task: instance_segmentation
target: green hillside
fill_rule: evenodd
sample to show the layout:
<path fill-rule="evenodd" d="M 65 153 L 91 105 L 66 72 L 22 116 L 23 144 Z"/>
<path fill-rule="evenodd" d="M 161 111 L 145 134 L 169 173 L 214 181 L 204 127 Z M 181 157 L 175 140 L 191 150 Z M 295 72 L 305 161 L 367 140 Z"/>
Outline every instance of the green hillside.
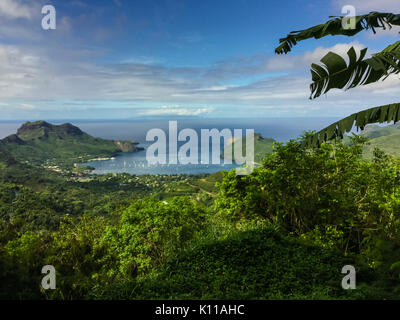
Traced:
<path fill-rule="evenodd" d="M 1 170 L 3 170 L 8 167 L 13 165 L 16 164 L 16 161 L 12 156 L 6 149 L 3 142 L 1 140 L 0 142 L 0 166 Z"/>
<path fill-rule="evenodd" d="M 8 151 L 4 143 L 0 140 L 0 187 L 2 183 L 9 183 L 24 184 L 25 186 L 38 187 L 40 190 L 42 183 L 62 183 L 63 181 L 60 177 L 53 172 L 48 170 L 44 171 L 43 169 L 33 167 L 25 163 L 18 162 Z"/>
<path fill-rule="evenodd" d="M 378 138 L 383 136 L 387 136 L 398 133 L 399 131 L 398 127 L 392 126 L 384 126 L 384 127 L 376 125 L 368 125 L 361 133 L 361 135 L 370 139 L 373 139 Z"/>
<path fill-rule="evenodd" d="M 17 160 L 32 165 L 57 165 L 69 167 L 75 163 L 89 160 L 93 158 L 113 156 L 120 152 L 133 152 L 139 150 L 135 142 L 129 141 L 123 141 L 107 140 L 99 138 L 95 138 L 80 130 L 79 128 L 68 123 L 60 125 L 54 125 L 41 120 L 36 122 L 28 122 L 22 125 L 15 134 L 10 135 L 2 140 L 5 150 Z"/>
<path fill-rule="evenodd" d="M 386 136 L 382 136 L 371 140 L 369 145 L 366 146 L 364 152 L 367 158 L 371 158 L 373 154 L 374 148 L 377 147 L 386 153 L 397 157 L 400 157 L 400 130 L 397 129 L 398 132 Z"/>
<path fill-rule="evenodd" d="M 386 153 L 393 156 L 400 157 L 400 127 L 397 123 L 396 125 L 381 126 L 375 125 L 369 125 L 359 134 L 369 139 L 368 141 L 369 143 L 364 148 L 364 156 L 367 158 L 372 158 L 375 147 L 379 148 Z"/>
<path fill-rule="evenodd" d="M 257 133 L 256 133 L 254 137 L 254 160 L 256 163 L 260 163 L 262 158 L 264 158 L 266 154 L 274 152 L 273 151 L 273 147 L 275 140 L 271 138 L 264 138 L 261 134 Z M 245 155 L 246 153 L 246 139 L 242 137 L 242 154 Z M 234 159 L 233 155 L 229 156 L 226 152 L 226 147 L 223 152 L 222 158 L 230 158 Z M 234 150 L 234 142 L 233 141 L 232 146 L 232 150 Z"/>

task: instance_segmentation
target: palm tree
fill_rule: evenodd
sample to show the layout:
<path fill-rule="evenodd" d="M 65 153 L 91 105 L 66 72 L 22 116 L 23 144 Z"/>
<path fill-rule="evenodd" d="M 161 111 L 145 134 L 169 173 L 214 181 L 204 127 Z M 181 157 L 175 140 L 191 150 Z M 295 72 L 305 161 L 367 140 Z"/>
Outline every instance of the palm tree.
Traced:
<path fill-rule="evenodd" d="M 361 50 L 358 56 L 356 51 L 352 46 L 347 53 L 349 63 L 340 55 L 330 52 L 323 57 L 320 64 L 311 64 L 312 83 L 310 87 L 311 93 L 310 99 L 314 99 L 334 88 L 347 90 L 357 86 L 370 84 L 386 79 L 389 75 L 400 73 L 400 41 L 390 45 L 379 53 L 374 54 L 369 58 L 365 58 L 368 48 Z M 278 54 L 287 54 L 300 41 L 312 38 L 318 39 L 330 35 L 340 35 L 353 36 L 362 31 L 371 29 L 375 34 L 377 29 L 390 29 L 394 26 L 400 26 L 400 14 L 373 12 L 368 14 L 355 17 L 355 29 L 343 29 L 342 24 L 343 17 L 332 17 L 328 22 L 304 30 L 291 32 L 287 37 L 280 39 L 280 45 L 274 50 Z M 307 144 L 311 146 L 318 146 L 323 142 L 334 139 L 338 137 L 343 138 L 344 133 L 349 132 L 355 123 L 357 128 L 364 129 L 365 125 L 371 123 L 396 122 L 400 120 L 400 103 L 387 105 L 371 108 L 351 115 L 312 135 L 307 135 Z"/>

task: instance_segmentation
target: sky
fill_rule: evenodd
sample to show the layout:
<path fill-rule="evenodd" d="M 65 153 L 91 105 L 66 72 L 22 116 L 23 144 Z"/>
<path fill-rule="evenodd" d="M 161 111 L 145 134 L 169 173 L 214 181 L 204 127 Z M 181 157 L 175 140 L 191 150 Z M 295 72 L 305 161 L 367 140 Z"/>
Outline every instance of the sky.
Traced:
<path fill-rule="evenodd" d="M 349 4 L 354 6 L 359 14 L 375 11 L 400 13 L 400 0 L 165 0 L 0 0 L 0 120 L 77 119 L 132 119 L 144 117 L 198 117 L 213 118 L 234 117 L 238 118 L 321 117 L 342 117 L 367 108 L 399 101 L 400 85 L 399 76 L 391 76 L 386 81 L 346 91 L 334 90 L 315 100 L 309 100 L 310 64 L 318 62 L 329 50 L 343 55 L 351 46 L 359 50 L 368 46 L 370 53 L 378 52 L 399 39 L 400 28 L 374 34 L 369 30 L 352 37 L 339 36 L 301 42 L 287 55 L 275 55 L 274 50 L 280 39 L 291 31 L 304 29 L 324 22 L 331 16 L 341 15 L 342 7 Z M 56 9 L 56 30 L 42 29 L 42 6 L 50 4 Z"/>

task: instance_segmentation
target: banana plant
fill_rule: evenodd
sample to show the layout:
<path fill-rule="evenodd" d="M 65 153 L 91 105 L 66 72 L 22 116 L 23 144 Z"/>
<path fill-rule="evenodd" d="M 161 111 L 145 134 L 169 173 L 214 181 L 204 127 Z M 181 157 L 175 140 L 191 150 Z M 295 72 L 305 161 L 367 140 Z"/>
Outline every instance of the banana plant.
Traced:
<path fill-rule="evenodd" d="M 312 64 L 311 68 L 312 80 L 310 87 L 311 94 L 309 99 L 315 99 L 333 89 L 342 89 L 347 90 L 358 86 L 365 85 L 385 80 L 389 75 L 400 73 L 400 40 L 390 45 L 379 53 L 373 54 L 370 58 L 366 58 L 368 48 L 360 50 L 359 55 L 352 46 L 347 53 L 348 62 L 341 56 L 331 51 L 321 59 L 320 64 Z M 387 30 L 395 26 L 400 26 L 400 14 L 373 12 L 355 17 L 355 29 L 344 29 L 342 23 L 344 16 L 332 17 L 328 22 L 304 30 L 291 32 L 287 37 L 280 39 L 280 45 L 274 50 L 278 54 L 288 54 L 298 42 L 312 38 L 318 39 L 330 35 L 340 35 L 353 36 L 364 30 L 371 30 L 375 34 L 377 29 Z M 350 132 L 354 124 L 357 128 L 364 129 L 365 125 L 372 123 L 396 122 L 400 120 L 400 102 L 388 105 L 372 108 L 353 114 L 335 123 L 312 135 L 307 135 L 306 142 L 310 147 L 318 146 L 322 143 L 337 138 L 342 138 L 346 132 Z"/>

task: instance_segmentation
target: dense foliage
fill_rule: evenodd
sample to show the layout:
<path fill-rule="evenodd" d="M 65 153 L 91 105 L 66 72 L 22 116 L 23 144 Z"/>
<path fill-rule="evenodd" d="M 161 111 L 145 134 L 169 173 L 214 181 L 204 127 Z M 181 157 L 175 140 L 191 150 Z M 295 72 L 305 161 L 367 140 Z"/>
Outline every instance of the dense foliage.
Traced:
<path fill-rule="evenodd" d="M 22 299 L 139 299 L 143 298 L 186 299 L 224 299 L 228 298 L 267 299 L 346 299 L 395 299 L 400 297 L 400 207 L 400 162 L 376 149 L 372 159 L 363 158 L 365 138 L 355 137 L 349 143 L 323 144 L 319 149 L 307 149 L 301 141 L 277 144 L 272 154 L 266 155 L 261 166 L 248 176 L 237 176 L 234 171 L 209 176 L 193 177 L 136 177 L 127 175 L 99 177 L 86 183 L 66 182 L 62 185 L 48 183 L 38 188 L 3 182 L 0 189 L 0 297 Z M 45 291 L 40 288 L 41 268 L 48 263 L 57 269 L 57 289 Z M 355 265 L 357 272 L 357 290 L 346 291 L 341 288 L 341 268 L 347 264 Z M 154 192 L 151 197 L 142 197 L 150 191 Z"/>

